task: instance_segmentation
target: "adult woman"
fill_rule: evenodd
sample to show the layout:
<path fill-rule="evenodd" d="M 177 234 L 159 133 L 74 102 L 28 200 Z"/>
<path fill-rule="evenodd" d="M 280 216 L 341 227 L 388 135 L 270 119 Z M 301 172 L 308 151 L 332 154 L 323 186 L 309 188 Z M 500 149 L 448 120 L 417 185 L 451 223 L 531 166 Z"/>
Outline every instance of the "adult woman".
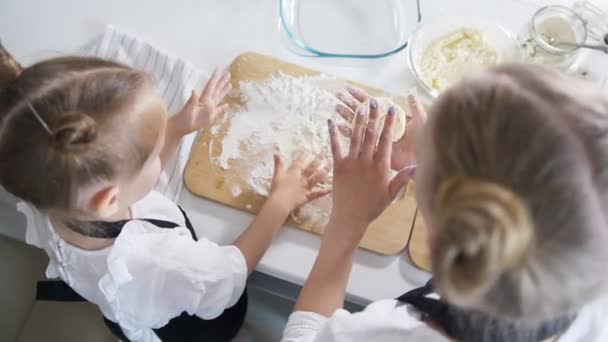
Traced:
<path fill-rule="evenodd" d="M 485 71 L 465 80 L 443 94 L 431 108 L 428 122 L 418 128 L 416 187 L 417 199 L 430 231 L 432 258 L 433 284 L 442 299 L 436 302 L 424 301 L 427 290 L 401 298 L 409 305 L 400 305 L 395 299 L 375 302 L 361 313 L 353 314 L 340 310 L 356 247 L 367 226 L 388 205 L 407 176 L 405 169 L 392 179 L 390 173 L 390 129 L 394 121 L 389 114 L 377 150 L 375 141 L 378 134 L 377 110 L 371 105 L 369 119 L 362 113 L 354 124 L 349 154 L 344 156 L 337 145 L 336 131 L 330 123 L 334 157 L 334 210 L 316 262 L 286 328 L 284 341 L 443 341 L 448 337 L 465 341 L 537 341 L 555 337 L 561 341 L 608 341 L 608 332 L 601 320 L 608 315 L 607 280 L 603 273 L 608 270 L 608 230 L 604 213 L 608 207 L 608 99 L 600 91 L 581 81 L 568 79 L 551 71 L 531 66 L 504 66 Z M 409 147 L 399 143 L 399 150 L 392 152 L 393 167 L 404 167 L 400 161 L 413 159 Z M 414 102 L 414 112 L 419 124 L 425 116 Z M 366 100 L 366 94 L 355 90 L 350 93 L 359 101 Z M 352 98 L 345 101 L 353 111 L 357 103 Z M 343 107 L 338 110 L 345 115 L 352 115 Z"/>

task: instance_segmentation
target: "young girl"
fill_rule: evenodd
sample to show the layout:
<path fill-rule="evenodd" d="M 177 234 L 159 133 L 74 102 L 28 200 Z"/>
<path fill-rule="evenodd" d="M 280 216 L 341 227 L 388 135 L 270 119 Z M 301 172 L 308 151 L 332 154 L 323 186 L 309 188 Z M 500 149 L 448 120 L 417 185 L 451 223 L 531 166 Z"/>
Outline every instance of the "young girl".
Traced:
<path fill-rule="evenodd" d="M 340 309 L 356 248 L 367 227 L 389 204 L 411 172 L 405 169 L 392 179 L 390 164 L 400 169 L 407 165 L 399 162 L 413 157 L 412 145 L 391 150 L 393 117 L 389 114 L 377 150 L 378 114 L 372 100 L 369 118 L 359 116 L 354 127 L 349 152 L 340 151 L 336 130 L 330 122 L 334 159 L 333 212 L 316 261 L 285 330 L 284 342 L 361 342 L 423 341 L 512 342 L 558 341 L 563 342 L 608 342 L 608 313 L 608 228 L 606 216 L 608 209 L 608 97 L 592 85 L 539 67 L 518 65 L 493 68 L 463 81 L 444 93 L 431 108 L 428 122 L 422 125 L 425 115 L 415 101 L 411 100 L 417 131 L 415 184 L 417 201 L 429 229 L 433 281 L 396 299 L 382 300 L 371 304 L 361 313 L 350 313 Z M 341 107 L 340 112 L 347 113 L 369 98 L 367 94 L 354 90 L 351 108 Z M 441 296 L 440 300 L 427 297 L 435 291 Z"/>
<path fill-rule="evenodd" d="M 152 190 L 166 161 L 170 159 L 184 135 L 208 126 L 215 115 L 223 109 L 219 104 L 230 88 L 228 74 L 214 73 L 200 96 L 194 93 L 181 112 L 168 119 L 165 108 L 151 78 L 146 74 L 117 63 L 94 58 L 65 57 L 44 61 L 23 70 L 0 93 L 0 184 L 10 192 L 25 201 L 18 206 L 27 218 L 27 241 L 46 250 L 50 259 L 47 276 L 61 279 L 78 294 L 99 307 L 113 333 L 123 341 L 228 341 L 235 336 L 243 323 L 247 303 L 244 291 L 247 276 L 255 267 L 269 246 L 273 237 L 293 209 L 327 192 L 313 189 L 324 175 L 317 162 L 306 163 L 302 158 L 285 171 L 277 156 L 271 194 L 256 219 L 231 246 L 221 246 L 196 235 L 185 213 L 175 204 Z M 38 297 L 57 297 L 53 287 L 41 287 Z"/>

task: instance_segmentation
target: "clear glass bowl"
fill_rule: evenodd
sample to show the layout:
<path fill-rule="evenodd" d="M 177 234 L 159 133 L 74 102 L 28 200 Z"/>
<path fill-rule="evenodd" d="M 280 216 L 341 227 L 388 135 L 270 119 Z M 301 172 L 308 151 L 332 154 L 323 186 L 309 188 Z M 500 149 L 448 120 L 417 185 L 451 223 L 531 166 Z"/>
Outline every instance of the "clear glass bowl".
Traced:
<path fill-rule="evenodd" d="M 360 58 L 379 58 L 389 56 L 402 50 L 407 46 L 409 36 L 415 29 L 421 19 L 419 0 L 279 0 L 279 24 L 281 33 L 288 48 L 299 55 L 317 57 Z"/>
<path fill-rule="evenodd" d="M 497 53 L 499 63 L 512 62 L 517 62 L 521 60 L 520 49 L 515 35 L 508 29 L 500 25 L 483 20 L 479 18 L 461 17 L 451 17 L 441 20 L 423 21 L 409 39 L 409 45 L 407 51 L 408 64 L 413 75 L 420 87 L 432 98 L 439 96 L 440 90 L 433 88 L 431 84 L 427 84 L 423 76 L 421 66 L 425 51 L 431 43 L 449 34 L 462 28 L 472 28 L 480 30 L 484 35 L 488 42 L 493 46 Z"/>

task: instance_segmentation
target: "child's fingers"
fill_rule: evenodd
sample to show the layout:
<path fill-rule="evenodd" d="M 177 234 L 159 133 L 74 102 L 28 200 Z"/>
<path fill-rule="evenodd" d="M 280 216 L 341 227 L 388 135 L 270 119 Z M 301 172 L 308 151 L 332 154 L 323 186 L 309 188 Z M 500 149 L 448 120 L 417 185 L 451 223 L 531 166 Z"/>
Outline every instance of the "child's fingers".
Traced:
<path fill-rule="evenodd" d="M 218 92 L 215 99 L 217 103 L 221 102 L 231 90 L 232 86 L 230 83 L 228 83 L 219 91 Z"/>
<path fill-rule="evenodd" d="M 366 101 L 371 97 L 368 93 L 363 90 L 357 87 L 353 86 L 348 86 L 347 89 L 348 93 L 356 99 L 361 102 L 365 102 Z"/>
<path fill-rule="evenodd" d="M 283 167 L 281 158 L 279 154 L 277 153 L 276 152 L 273 156 L 274 160 L 274 176 L 275 176 L 282 173 Z"/>
<path fill-rule="evenodd" d="M 217 84 L 219 75 L 219 69 L 215 69 L 213 73 L 207 83 L 202 93 L 202 97 L 211 97 L 213 94 Z"/>
<path fill-rule="evenodd" d="M 360 102 L 349 94 L 349 93 L 340 92 L 336 94 L 337 99 L 340 101 L 349 108 L 352 112 L 356 112 L 360 104 Z"/>
<path fill-rule="evenodd" d="M 367 123 L 367 119 L 368 109 L 365 107 L 363 107 L 358 110 L 354 125 L 353 132 L 350 143 L 349 157 L 354 159 L 358 158 L 361 151 L 361 146 L 363 138 L 364 132 Z"/>
<path fill-rule="evenodd" d="M 313 188 L 318 184 L 324 180 L 325 180 L 330 170 L 330 166 L 326 164 L 326 166 L 322 168 L 318 168 L 309 176 L 308 180 L 308 184 L 309 188 Z"/>
<path fill-rule="evenodd" d="M 230 84 L 231 74 L 227 71 L 219 80 L 217 84 L 215 89 L 214 96 L 217 101 L 220 101 L 227 94 L 230 89 Z"/>
<path fill-rule="evenodd" d="M 333 159 L 334 163 L 335 164 L 342 160 L 342 155 L 340 143 L 339 141 L 337 132 L 333 120 L 329 119 L 328 122 L 328 126 L 330 141 L 330 145 Z"/>
<path fill-rule="evenodd" d="M 386 163 L 390 164 L 391 157 L 392 151 L 392 134 L 395 121 L 395 108 L 391 107 L 384 121 L 384 126 L 379 140 L 375 158 L 378 162 L 382 163 Z"/>
<path fill-rule="evenodd" d="M 191 95 L 188 99 L 182 110 L 183 113 L 185 111 L 188 112 L 193 110 L 198 100 L 198 96 L 195 90 L 193 90 L 191 91 Z"/>
<path fill-rule="evenodd" d="M 325 189 L 319 189 L 310 191 L 307 196 L 308 200 L 311 201 L 325 196 L 329 194 L 332 190 L 331 188 L 327 189 L 323 188 Z"/>
<path fill-rule="evenodd" d="M 307 158 L 306 153 L 303 153 L 305 152 L 301 150 L 296 153 L 296 155 L 294 161 L 292 162 L 291 169 L 301 169 L 303 168 Z"/>
<path fill-rule="evenodd" d="M 221 113 L 225 112 L 228 108 L 229 106 L 230 105 L 226 103 L 224 104 L 223 104 L 218 107 L 217 108 L 217 112 L 218 114 Z"/>
<path fill-rule="evenodd" d="M 323 160 L 321 155 L 318 155 L 313 159 L 303 171 L 302 174 L 305 177 L 309 177 L 314 173 L 315 173 L 321 164 Z"/>
<path fill-rule="evenodd" d="M 343 118 L 348 122 L 352 122 L 354 118 L 355 114 L 354 112 L 344 105 L 338 104 L 336 107 L 336 112 Z"/>
<path fill-rule="evenodd" d="M 370 100 L 369 119 L 362 147 L 361 153 L 362 157 L 370 160 L 373 159 L 374 153 L 376 149 L 376 145 L 378 138 L 379 133 L 378 130 L 378 123 L 379 109 L 378 103 L 376 99 Z"/>

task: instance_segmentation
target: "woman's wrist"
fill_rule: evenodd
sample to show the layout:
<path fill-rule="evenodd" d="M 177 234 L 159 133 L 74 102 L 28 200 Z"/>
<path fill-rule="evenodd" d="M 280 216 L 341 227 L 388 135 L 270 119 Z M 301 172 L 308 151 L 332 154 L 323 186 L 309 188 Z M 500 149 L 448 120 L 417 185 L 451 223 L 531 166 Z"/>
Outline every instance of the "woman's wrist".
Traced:
<path fill-rule="evenodd" d="M 358 246 L 366 231 L 368 224 L 360 220 L 351 219 L 347 217 L 339 217 L 332 215 L 326 229 L 323 239 L 323 244 L 327 244 L 335 248 L 343 250 L 355 250 Z"/>

